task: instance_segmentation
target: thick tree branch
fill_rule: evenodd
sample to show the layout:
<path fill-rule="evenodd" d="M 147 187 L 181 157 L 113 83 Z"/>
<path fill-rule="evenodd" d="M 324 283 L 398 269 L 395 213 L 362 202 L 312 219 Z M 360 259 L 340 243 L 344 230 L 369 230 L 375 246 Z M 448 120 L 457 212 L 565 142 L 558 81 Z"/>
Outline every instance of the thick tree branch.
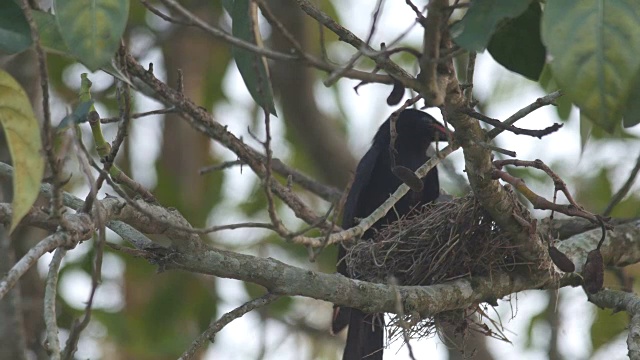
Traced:
<path fill-rule="evenodd" d="M 326 274 L 290 266 L 272 258 L 261 258 L 213 249 L 202 244 L 191 252 L 179 252 L 171 255 L 167 268 L 177 268 L 193 272 L 252 282 L 263 286 L 273 293 L 284 295 L 299 295 L 327 301 L 342 305 L 359 308 L 367 312 L 397 312 L 396 288 L 400 291 L 403 307 L 406 312 L 416 311 L 424 315 L 431 315 L 444 311 L 467 307 L 476 302 L 493 301 L 515 292 L 531 289 L 552 288 L 569 285 L 576 286 L 581 282 L 579 276 L 571 274 L 560 275 L 546 271 L 522 274 L 516 272 L 506 273 L 494 273 L 489 277 L 475 277 L 471 279 L 462 279 L 438 285 L 428 286 L 403 286 L 397 287 L 381 284 L 377 284 L 350 279 L 338 274 Z M 601 249 L 605 264 L 613 266 L 623 266 L 640 261 L 640 221 L 618 226 L 615 232 L 609 232 L 605 243 Z M 569 256 L 579 268 L 584 264 L 588 252 L 596 247 L 601 235 L 600 229 L 595 229 L 558 244 L 558 249 Z"/>
<path fill-rule="evenodd" d="M 610 308 L 615 312 L 623 310 L 629 313 L 631 320 L 629 326 L 629 331 L 627 339 L 628 355 L 630 359 L 640 359 L 640 299 L 636 294 L 620 291 L 607 289 L 589 296 L 589 301 L 602 308 Z"/>
<path fill-rule="evenodd" d="M 177 222 L 181 226 L 185 226 L 185 221 L 179 214 L 156 205 L 149 205 L 149 211 L 156 211 L 157 220 L 140 213 L 121 199 L 108 198 L 98 201 L 104 210 L 105 217 L 113 221 L 117 219 L 126 221 L 140 231 L 151 233 L 162 233 L 172 240 L 173 251 L 159 246 L 140 248 L 156 256 L 151 257 L 165 269 L 176 268 L 194 272 L 252 282 L 263 286 L 274 294 L 306 296 L 358 308 L 370 312 L 396 312 L 398 307 L 396 288 L 400 292 L 403 309 L 408 312 L 416 311 L 426 315 L 469 306 L 473 303 L 487 301 L 492 302 L 511 293 L 528 289 L 551 288 L 568 285 L 578 285 L 582 280 L 576 275 L 558 275 L 545 270 L 522 274 L 516 272 L 504 273 L 494 273 L 488 278 L 476 277 L 433 286 L 399 287 L 371 283 L 350 279 L 338 274 L 325 274 L 287 265 L 275 259 L 263 258 L 210 248 L 201 241 L 197 235 L 167 228 L 165 221 Z M 609 232 L 606 241 L 601 249 L 605 264 L 615 266 L 623 266 L 640 261 L 640 220 L 617 227 L 615 232 Z M 596 246 L 601 236 L 599 228 L 571 238 L 558 244 L 558 249 L 564 253 L 576 264 L 579 272 L 585 261 L 586 254 Z M 87 216 L 77 216 L 87 222 L 81 228 L 92 224 Z M 0 284 L 5 287 L 8 282 L 5 278 Z M 10 272 L 9 277 L 17 276 Z"/>

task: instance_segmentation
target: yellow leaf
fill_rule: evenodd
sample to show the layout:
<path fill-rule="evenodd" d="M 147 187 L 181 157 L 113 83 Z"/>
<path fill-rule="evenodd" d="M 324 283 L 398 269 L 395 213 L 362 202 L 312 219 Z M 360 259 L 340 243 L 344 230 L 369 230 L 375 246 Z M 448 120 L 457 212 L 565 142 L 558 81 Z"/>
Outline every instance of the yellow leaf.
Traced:
<path fill-rule="evenodd" d="M 13 213 L 10 230 L 11 233 L 20 221 L 28 212 L 38 196 L 44 169 L 44 163 L 39 126 L 28 97 L 20 85 L 7 73 L 0 69 L 0 122 L 3 127 L 15 169 L 13 180 L 13 199 L 12 203 Z"/>

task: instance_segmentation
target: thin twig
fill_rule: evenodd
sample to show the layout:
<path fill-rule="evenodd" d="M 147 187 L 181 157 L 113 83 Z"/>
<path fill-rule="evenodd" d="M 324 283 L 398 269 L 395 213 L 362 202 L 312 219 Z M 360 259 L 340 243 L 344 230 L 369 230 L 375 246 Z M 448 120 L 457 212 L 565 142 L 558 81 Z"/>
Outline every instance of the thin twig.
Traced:
<path fill-rule="evenodd" d="M 95 211 L 93 216 L 95 225 L 98 230 L 98 235 L 95 239 L 94 246 L 95 253 L 93 267 L 91 274 L 92 279 L 90 297 L 85 308 L 84 317 L 81 322 L 74 321 L 74 324 L 69 334 L 64 353 L 64 359 L 72 359 L 76 349 L 81 333 L 86 327 L 90 321 L 94 296 L 101 281 L 102 262 L 104 251 L 104 245 L 106 241 L 106 232 L 105 215 L 102 206 L 94 201 L 92 201 L 92 207 Z M 96 199 L 98 190 L 98 181 L 94 181 L 94 177 L 91 173 L 89 164 L 90 154 L 82 142 L 81 136 L 76 135 L 76 145 L 79 151 L 76 151 L 81 168 L 87 178 L 89 184 L 91 184 L 90 195 L 86 198 Z"/>
<path fill-rule="evenodd" d="M 227 32 L 211 25 L 202 20 L 186 9 L 175 0 L 161 0 L 165 6 L 184 17 L 188 25 L 195 26 L 203 30 L 213 36 L 229 43 L 233 45 L 250 51 L 254 53 L 274 60 L 300 62 L 304 63 L 324 71 L 329 72 L 334 71 L 340 67 L 326 62 L 309 54 L 305 53 L 293 55 L 274 51 L 267 48 L 261 47 L 233 36 Z M 352 69 L 344 73 L 345 77 L 368 81 L 388 84 L 392 84 L 393 80 L 390 76 L 373 74 Z M 404 79 L 407 87 L 411 80 L 407 73 Z"/>
<path fill-rule="evenodd" d="M 473 90 L 474 76 L 476 57 L 477 53 L 471 50 L 468 55 L 466 74 L 465 85 L 467 85 L 464 91 L 465 96 L 467 101 L 467 104 L 471 104 L 473 100 Z"/>
<path fill-rule="evenodd" d="M 175 108 L 171 107 L 173 108 L 162 109 L 132 114 L 130 119 L 135 119 L 152 115 L 158 115 L 175 113 L 176 112 Z M 100 121 L 103 124 L 118 122 L 123 118 L 119 117 L 110 117 L 108 118 L 101 118 Z"/>
<path fill-rule="evenodd" d="M 178 360 L 185 360 L 192 359 L 198 350 L 198 349 L 202 347 L 207 340 L 212 341 L 214 340 L 214 336 L 227 325 L 234 320 L 257 308 L 263 307 L 273 302 L 279 298 L 279 296 L 268 292 L 267 294 L 259 298 L 250 301 L 225 314 L 218 320 L 212 324 L 197 338 L 193 341 L 191 345 L 182 355 Z"/>
<path fill-rule="evenodd" d="M 55 249 L 61 246 L 70 246 L 80 239 L 79 237 L 73 236 L 63 231 L 60 231 L 48 236 L 33 247 L 13 266 L 0 282 L 0 301 L 7 293 L 30 268 L 37 263 L 38 259 L 46 253 Z"/>
<path fill-rule="evenodd" d="M 516 157 L 516 152 L 502 148 L 501 148 L 497 146 L 486 143 L 487 142 L 478 141 L 477 144 L 492 151 L 494 151 L 508 156 L 515 157 Z"/>
<path fill-rule="evenodd" d="M 418 9 L 418 7 L 410 0 L 405 0 L 406 4 L 413 10 L 420 22 L 425 21 L 426 19 L 422 13 L 422 11 Z"/>
<path fill-rule="evenodd" d="M 369 31 L 368 35 L 365 41 L 365 45 L 355 53 L 347 63 L 343 67 L 332 72 L 323 82 L 324 85 L 328 87 L 332 86 L 345 72 L 349 70 L 354 66 L 356 62 L 363 54 L 363 50 L 366 50 L 366 47 L 370 47 L 370 43 L 372 38 L 375 33 L 378 21 L 381 14 L 381 11 L 384 5 L 384 0 L 377 0 L 376 6 L 372 15 L 372 22 Z"/>
<path fill-rule="evenodd" d="M 57 297 L 56 299 L 59 271 L 60 266 L 63 258 L 66 253 L 66 249 L 61 247 L 57 248 L 49 265 L 49 270 L 46 281 L 44 300 L 44 305 L 43 316 L 45 321 L 47 340 L 46 347 L 49 354 L 50 358 L 56 360 L 60 359 L 61 351 L 58 335 L 59 331 L 57 323 L 56 304 Z"/>
<path fill-rule="evenodd" d="M 183 117 L 194 129 L 219 142 L 237 155 L 238 159 L 246 163 L 257 176 L 263 179 L 265 175 L 263 155 L 248 146 L 240 139 L 230 132 L 221 124 L 213 120 L 210 114 L 187 98 L 179 94 L 141 66 L 132 57 L 128 56 L 127 61 L 130 73 L 151 88 L 159 100 L 176 107 L 184 116 Z M 293 211 L 295 215 L 309 224 L 319 221 L 319 216 L 311 209 L 294 193 L 278 182 L 271 182 L 272 192 L 285 202 Z M 333 229 L 329 223 L 325 222 L 319 225 L 323 229 Z"/>
<path fill-rule="evenodd" d="M 264 109 L 266 139 L 264 145 L 266 156 L 266 164 L 265 162 L 266 173 L 264 181 L 264 188 L 267 199 L 267 207 L 269 216 L 274 230 L 280 235 L 287 238 L 289 233 L 280 219 L 277 213 L 275 204 L 270 185 L 273 180 L 271 173 L 271 166 L 272 156 L 271 141 L 270 118 L 270 113 L 266 108 Z"/>
<path fill-rule="evenodd" d="M 469 108 L 461 110 L 466 114 L 474 118 L 484 122 L 494 127 L 499 129 L 508 131 L 513 133 L 517 135 L 526 135 L 539 138 L 541 139 L 542 137 L 553 133 L 557 131 L 564 126 L 562 124 L 556 123 L 544 129 L 539 130 L 535 130 L 525 129 L 519 128 L 513 125 L 506 125 L 506 120 L 504 123 L 496 119 L 491 118 L 485 115 L 475 111 Z"/>
<path fill-rule="evenodd" d="M 399 325 L 401 329 L 404 341 L 408 349 L 410 360 L 416 360 L 412 347 L 410 343 L 410 338 L 409 333 L 407 330 L 408 325 L 404 319 L 404 308 L 401 295 L 398 289 L 398 282 L 396 278 L 392 277 L 389 282 L 393 287 L 395 291 L 396 296 L 395 297 L 396 309 L 399 321 Z"/>
<path fill-rule="evenodd" d="M 188 26 L 193 25 L 192 23 L 183 21 L 176 19 L 173 18 L 163 13 L 159 10 L 150 4 L 149 4 L 147 0 L 140 0 L 144 7 L 146 8 L 154 14 L 164 20 L 168 22 Z"/>
<path fill-rule="evenodd" d="M 517 121 L 523 118 L 530 113 L 544 106 L 549 105 L 554 103 L 556 99 L 563 95 L 562 90 L 557 91 L 537 99 L 532 103 L 526 106 L 515 113 L 504 121 L 501 123 L 506 127 L 513 125 Z M 499 128 L 495 128 L 487 133 L 487 139 L 492 139 L 504 131 L 504 129 Z"/>
<path fill-rule="evenodd" d="M 516 159 L 506 159 L 502 160 L 497 160 L 493 162 L 494 166 L 495 166 L 499 169 L 506 165 L 510 165 L 522 167 L 532 167 L 543 171 L 553 180 L 555 189 L 557 191 L 561 191 L 565 196 L 571 205 L 578 208 L 581 208 L 579 204 L 575 201 L 573 197 L 569 191 L 566 184 L 558 174 L 557 174 L 548 166 L 541 160 L 537 159 L 533 161 L 528 161 Z"/>
<path fill-rule="evenodd" d="M 604 210 L 602 215 L 605 217 L 609 216 L 612 211 L 615 207 L 627 194 L 631 188 L 636 179 L 637 175 L 640 170 L 640 154 L 637 159 L 634 167 L 630 173 L 626 181 L 620 189 L 616 193 L 612 198 L 610 202 Z"/>
<path fill-rule="evenodd" d="M 556 204 L 537 194 L 527 187 L 524 181 L 511 175 L 505 171 L 494 169 L 493 174 L 492 174 L 496 179 L 500 179 L 510 184 L 519 192 L 533 205 L 535 209 L 552 210 L 570 216 L 576 216 L 584 218 L 592 222 L 596 223 L 600 221 L 598 216 L 591 213 L 579 207 L 577 207 L 571 204 L 567 205 Z"/>
<path fill-rule="evenodd" d="M 233 160 L 235 161 L 226 161 L 220 164 L 204 167 L 199 170 L 199 174 L 202 175 L 211 172 L 219 171 L 222 170 L 243 164 L 242 161 L 238 160 Z"/>
<path fill-rule="evenodd" d="M 342 26 L 327 14 L 323 12 L 308 0 L 295 0 L 300 9 L 322 24 L 328 29 L 336 34 L 340 40 L 349 44 L 358 49 L 364 49 L 368 51 L 374 51 L 371 47 L 367 46 L 365 42 L 356 36 L 350 31 Z M 387 72 L 394 79 L 400 82 L 407 88 L 411 88 L 416 90 L 420 89 L 420 84 L 414 77 L 410 75 L 402 68 L 390 60 L 387 56 L 380 55 L 370 57 L 379 67 Z M 348 72 L 344 74 L 347 76 Z"/>
<path fill-rule="evenodd" d="M 19 3 L 28 23 L 37 55 L 41 89 L 43 98 L 42 101 L 43 114 L 44 118 L 43 125 L 43 146 L 48 164 L 52 174 L 54 190 L 51 205 L 51 211 L 52 217 L 57 218 L 61 215 L 62 207 L 62 195 L 59 164 L 54 153 L 53 146 L 53 140 L 54 132 L 51 125 L 51 116 L 49 100 L 49 81 L 46 58 L 46 54 L 41 46 L 40 35 L 37 24 L 34 19 L 28 0 L 23 0 Z"/>

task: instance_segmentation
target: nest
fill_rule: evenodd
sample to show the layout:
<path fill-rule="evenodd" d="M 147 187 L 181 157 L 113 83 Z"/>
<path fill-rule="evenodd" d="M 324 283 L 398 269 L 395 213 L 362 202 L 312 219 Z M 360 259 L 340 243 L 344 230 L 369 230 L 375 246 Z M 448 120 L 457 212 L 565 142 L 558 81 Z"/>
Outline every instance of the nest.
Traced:
<path fill-rule="evenodd" d="M 397 283 L 404 285 L 432 285 L 467 276 L 490 276 L 491 271 L 511 269 L 517 264 L 517 249 L 509 242 L 509 238 L 496 224 L 473 196 L 469 195 L 446 202 L 441 202 L 424 206 L 377 232 L 372 239 L 364 239 L 357 242 L 347 249 L 346 262 L 353 278 L 380 283 L 389 283 L 390 277 L 396 278 Z M 413 323 L 411 334 L 422 337 L 432 334 L 437 322 L 432 319 L 408 319 L 408 315 L 401 323 Z M 475 315 L 462 316 L 467 325 L 476 325 L 483 329 L 487 326 L 476 322 L 469 323 L 469 319 L 478 319 Z M 478 307 L 475 311 L 470 309 L 464 311 L 468 314 L 478 313 L 487 314 Z M 464 326 L 465 330 L 474 326 Z M 396 317 L 392 323 L 398 322 Z M 390 329 L 390 333 L 398 333 Z"/>

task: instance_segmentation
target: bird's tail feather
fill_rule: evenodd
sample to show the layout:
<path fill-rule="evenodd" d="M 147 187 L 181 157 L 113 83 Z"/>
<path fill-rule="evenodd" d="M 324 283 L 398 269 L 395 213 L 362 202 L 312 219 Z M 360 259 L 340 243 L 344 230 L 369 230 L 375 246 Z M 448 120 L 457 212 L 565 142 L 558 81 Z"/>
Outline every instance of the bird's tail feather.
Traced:
<path fill-rule="evenodd" d="M 332 325 L 331 330 L 331 334 L 336 335 L 341 331 L 348 325 L 349 325 L 351 313 L 351 308 L 340 306 L 334 304 L 333 311 Z"/>
<path fill-rule="evenodd" d="M 382 360 L 383 356 L 384 336 L 384 321 L 380 314 L 366 314 L 359 310 L 355 309 L 350 309 L 350 319 L 347 340 L 343 356 L 343 360 Z"/>

